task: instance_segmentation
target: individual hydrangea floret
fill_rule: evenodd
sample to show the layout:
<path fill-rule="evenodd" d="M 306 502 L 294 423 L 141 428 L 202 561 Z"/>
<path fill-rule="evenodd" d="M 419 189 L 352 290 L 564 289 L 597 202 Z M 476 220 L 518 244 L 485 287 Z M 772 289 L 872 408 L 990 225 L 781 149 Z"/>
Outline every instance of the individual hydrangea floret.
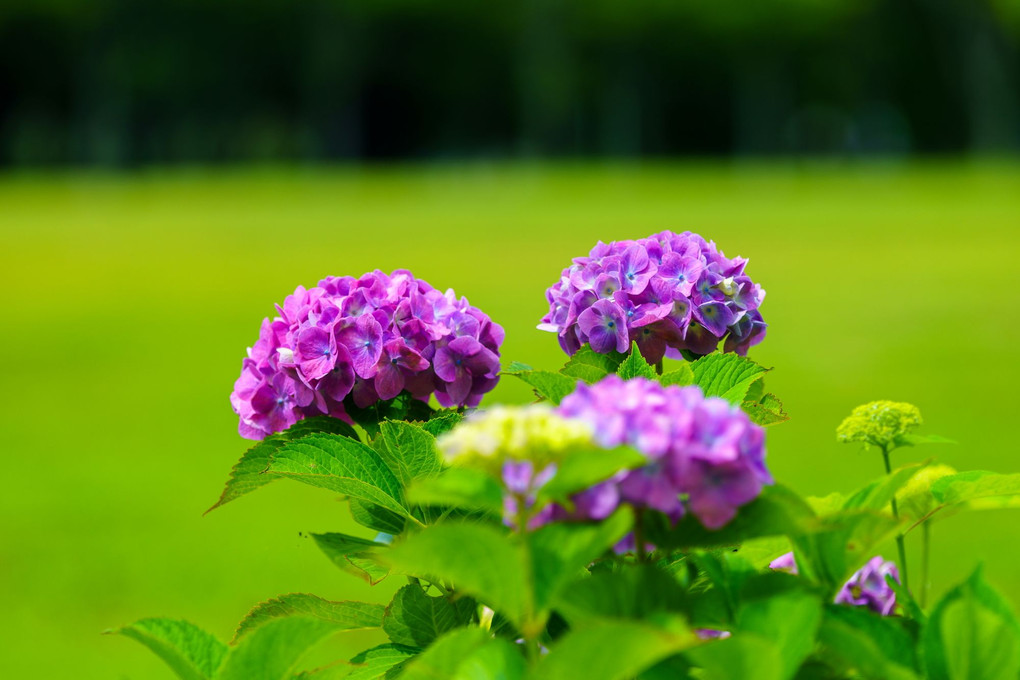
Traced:
<path fill-rule="evenodd" d="M 923 423 L 918 407 L 908 403 L 885 401 L 876 401 L 856 407 L 851 414 L 837 427 L 837 440 L 843 443 L 860 442 L 886 449 L 895 444 L 898 438 L 910 432 Z"/>
<path fill-rule="evenodd" d="M 765 292 L 745 274 L 746 258 L 726 258 L 712 242 L 688 231 L 680 234 L 666 231 L 635 241 L 599 242 L 586 257 L 578 257 L 562 272 L 560 280 L 545 291 L 549 309 L 538 328 L 557 333 L 562 349 L 571 356 L 587 342 L 595 352 L 625 352 L 637 341 L 641 354 L 652 364 L 664 357 L 682 358 L 682 349 L 701 355 L 715 351 L 723 338 L 725 350 L 745 355 L 750 347 L 764 340 L 766 326 L 759 311 Z"/>
<path fill-rule="evenodd" d="M 380 400 L 389 400 L 406 391 L 414 398 L 426 401 L 434 394 L 441 406 L 476 406 L 499 380 L 499 350 L 504 338 L 504 330 L 483 312 L 448 290 L 444 294 L 404 269 L 388 274 L 378 270 L 359 277 L 328 277 L 310 290 L 300 286 L 277 307 L 277 317 L 263 320 L 258 341 L 250 348 L 231 396 L 231 404 L 240 418 L 239 432 L 245 437 L 258 440 L 289 427 L 300 419 L 323 414 L 348 420 L 347 407 L 365 408 Z"/>
<path fill-rule="evenodd" d="M 846 582 L 834 599 L 835 603 L 866 607 L 884 616 L 890 615 L 895 607 L 897 596 L 885 577 L 890 576 L 900 584 L 898 569 L 893 562 L 884 560 L 883 556 L 874 556 Z M 773 560 L 769 565 L 771 569 L 797 574 L 798 571 L 793 552 L 789 552 Z"/>
<path fill-rule="evenodd" d="M 884 616 L 891 614 L 896 604 L 896 596 L 886 577 L 891 576 L 898 584 L 900 580 L 898 570 L 893 562 L 884 560 L 881 556 L 875 556 L 851 577 L 836 596 L 835 602 L 866 607 Z"/>
<path fill-rule="evenodd" d="M 731 520 L 739 507 L 756 498 L 764 486 L 774 482 L 765 464 L 764 431 L 737 407 L 718 397 L 705 398 L 698 387 L 664 387 L 656 382 L 640 378 L 626 381 L 612 374 L 593 386 L 580 384 L 575 392 L 563 399 L 558 409 L 559 414 L 587 422 L 593 427 L 597 443 L 602 447 L 631 446 L 647 456 L 648 464 L 640 468 L 626 471 L 574 498 L 576 517 L 593 518 L 592 506 L 605 516 L 608 506 L 623 502 L 660 511 L 677 521 L 688 510 L 707 528 L 717 529 Z"/>

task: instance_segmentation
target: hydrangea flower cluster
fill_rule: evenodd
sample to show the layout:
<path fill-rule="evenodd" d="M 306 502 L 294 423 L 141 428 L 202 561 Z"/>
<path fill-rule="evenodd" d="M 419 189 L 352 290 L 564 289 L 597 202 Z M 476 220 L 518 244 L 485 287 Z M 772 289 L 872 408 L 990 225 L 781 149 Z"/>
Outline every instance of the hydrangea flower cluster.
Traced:
<path fill-rule="evenodd" d="M 900 579 L 897 567 L 893 562 L 884 560 L 883 556 L 875 556 L 853 575 L 840 590 L 834 601 L 839 604 L 846 604 L 866 607 L 884 616 L 890 615 L 895 607 L 897 597 L 885 577 L 890 576 L 899 584 Z M 794 553 L 790 552 L 778 557 L 769 564 L 770 568 L 798 574 Z"/>
<path fill-rule="evenodd" d="M 580 384 L 575 392 L 563 399 L 558 409 L 559 414 L 585 421 L 593 427 L 597 443 L 603 447 L 632 446 L 650 459 L 647 466 L 623 472 L 575 497 L 574 516 L 591 519 L 605 518 L 622 502 L 658 510 L 677 520 L 688 510 L 707 528 L 719 529 L 733 518 L 738 508 L 756 498 L 764 486 L 774 482 L 765 464 L 764 430 L 752 423 L 743 411 L 718 397 L 705 398 L 698 387 L 664 387 L 658 383 L 641 378 L 625 381 L 612 374 L 593 386 Z"/>
<path fill-rule="evenodd" d="M 745 274 L 746 258 L 726 258 L 713 243 L 696 234 L 665 231 L 643 239 L 598 243 L 586 257 L 575 258 L 556 284 L 547 289 L 546 295 L 550 308 L 538 328 L 557 333 L 562 349 L 571 356 L 587 342 L 596 353 L 627 352 L 635 341 L 647 362 L 656 363 L 666 356 L 681 358 L 681 349 L 702 355 L 715 351 L 720 340 L 725 338 L 724 351 L 734 351 L 744 356 L 750 347 L 762 341 L 767 328 L 759 311 L 765 292 Z"/>
<path fill-rule="evenodd" d="M 886 448 L 895 443 L 897 438 L 907 434 L 923 423 L 918 407 L 908 403 L 887 401 L 876 401 L 856 407 L 837 429 L 837 440 L 843 443 L 861 442 L 881 448 Z"/>
<path fill-rule="evenodd" d="M 258 341 L 250 348 L 231 396 L 231 404 L 240 417 L 239 431 L 244 438 L 259 439 L 287 428 L 304 418 L 322 414 L 348 419 L 345 402 L 363 409 L 379 400 L 390 400 L 405 390 L 416 399 L 427 400 L 433 393 L 442 406 L 477 406 L 482 396 L 497 384 L 499 372 L 499 350 L 505 336 L 502 328 L 464 298 L 457 299 L 452 290 L 442 293 L 404 269 L 388 275 L 378 270 L 359 277 L 328 277 L 309 290 L 300 286 L 277 307 L 277 318 L 263 320 Z"/>

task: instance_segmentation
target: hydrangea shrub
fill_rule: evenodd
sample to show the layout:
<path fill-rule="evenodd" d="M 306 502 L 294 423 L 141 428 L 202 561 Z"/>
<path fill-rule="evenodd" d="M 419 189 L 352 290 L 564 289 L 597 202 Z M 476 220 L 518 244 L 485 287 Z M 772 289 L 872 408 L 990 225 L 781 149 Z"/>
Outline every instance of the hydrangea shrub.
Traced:
<path fill-rule="evenodd" d="M 958 512 L 1020 507 L 1020 477 L 898 460 L 911 447 L 948 440 L 918 433 L 921 412 L 910 404 L 882 401 L 860 406 L 837 428 L 837 440 L 876 450 L 877 479 L 852 493 L 803 498 L 774 478 L 767 464 L 783 451 L 766 450 L 767 428 L 788 419 L 780 400 L 763 387 L 768 370 L 743 355 L 764 337 L 760 287 L 744 275 L 745 259 L 729 260 L 699 235 L 664 232 L 645 239 L 599 245 L 569 268 L 547 296 L 552 307 L 544 322 L 571 357 L 560 370 L 536 369 L 514 361 L 503 372 L 532 386 L 537 402 L 523 407 L 479 404 L 498 378 L 502 329 L 464 299 L 440 292 L 404 271 L 323 280 L 313 289 L 298 288 L 263 325 L 231 396 L 243 436 L 256 440 L 233 469 L 217 507 L 279 479 L 290 479 L 345 498 L 358 532 L 309 535 L 331 564 L 370 583 L 396 582 L 396 593 L 373 602 L 332 601 L 307 593 L 282 594 L 253 607 L 228 643 L 183 620 L 147 618 L 116 631 L 149 646 L 184 680 L 452 679 L 457 680 L 589 680 L 890 678 L 898 680 L 1020 677 L 1020 625 L 1010 604 L 985 581 L 980 569 L 929 606 L 928 557 L 934 523 Z M 302 661 L 311 648 L 330 635 L 374 629 L 378 642 L 357 655 L 316 668 Z M 906 541 L 918 541 L 921 561 L 907 565 Z M 895 542 L 898 558 L 889 561 L 879 554 Z"/>

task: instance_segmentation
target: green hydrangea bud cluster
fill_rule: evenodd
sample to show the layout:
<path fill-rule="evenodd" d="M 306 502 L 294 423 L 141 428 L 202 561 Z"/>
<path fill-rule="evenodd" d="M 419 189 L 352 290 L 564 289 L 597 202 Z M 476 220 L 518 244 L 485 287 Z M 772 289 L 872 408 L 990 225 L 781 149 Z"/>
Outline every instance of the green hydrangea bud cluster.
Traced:
<path fill-rule="evenodd" d="M 876 401 L 856 407 L 850 416 L 845 419 L 837 429 L 837 440 L 843 443 L 860 442 L 886 449 L 896 444 L 896 440 L 919 426 L 923 422 L 918 407 L 908 403 L 887 401 Z"/>
<path fill-rule="evenodd" d="M 532 461 L 536 470 L 560 460 L 568 453 L 595 446 L 591 426 L 582 420 L 565 418 L 555 413 L 549 405 L 535 404 L 521 407 L 499 406 L 477 412 L 466 419 L 453 429 L 439 438 L 438 445 L 447 462 L 454 465 L 484 469 L 498 476 L 505 461 Z"/>

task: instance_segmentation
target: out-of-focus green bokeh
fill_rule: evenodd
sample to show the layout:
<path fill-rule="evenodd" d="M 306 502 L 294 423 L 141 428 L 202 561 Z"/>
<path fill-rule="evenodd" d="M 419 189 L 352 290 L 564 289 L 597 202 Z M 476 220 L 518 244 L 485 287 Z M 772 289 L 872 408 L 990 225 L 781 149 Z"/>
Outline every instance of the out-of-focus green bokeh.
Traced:
<path fill-rule="evenodd" d="M 849 490 L 882 472 L 879 457 L 834 442 L 834 428 L 853 406 L 877 398 L 911 401 L 923 410 L 926 431 L 956 439 L 959 445 L 897 452 L 898 462 L 935 455 L 958 468 L 1018 472 L 1016 396 L 1020 373 L 1016 350 L 1020 337 L 1020 163 L 928 163 L 924 164 L 782 164 L 466 165 L 318 170 L 280 169 L 3 176 L 0 180 L 0 334 L 5 362 L 0 389 L 5 485 L 0 497 L 0 676 L 7 678 L 171 678 L 158 659 L 135 643 L 100 632 L 152 614 L 186 618 L 225 638 L 252 603 L 293 590 L 342 599 L 384 596 L 333 567 L 300 532 L 357 529 L 330 493 L 282 481 L 203 517 L 245 446 L 226 398 L 261 319 L 298 284 L 312 285 L 322 276 L 407 267 L 440 288 L 452 287 L 506 327 L 505 357 L 552 369 L 564 361 L 554 337 L 534 329 L 544 310 L 544 290 L 574 256 L 584 254 L 595 241 L 639 237 L 664 229 L 699 231 L 729 254 L 750 257 L 749 273 L 769 291 L 762 310 L 770 325 L 768 338 L 750 356 L 775 368 L 766 382 L 784 401 L 793 419 L 769 430 L 769 463 L 778 479 L 809 495 Z M 983 560 L 993 581 L 1020 603 L 1018 515 L 1004 511 L 952 518 L 935 529 L 933 588 L 938 592 Z M 523 386 L 507 378 L 487 401 L 524 402 L 530 397 Z M 329 649 L 353 651 L 376 639 L 369 633 L 338 637 Z"/>

